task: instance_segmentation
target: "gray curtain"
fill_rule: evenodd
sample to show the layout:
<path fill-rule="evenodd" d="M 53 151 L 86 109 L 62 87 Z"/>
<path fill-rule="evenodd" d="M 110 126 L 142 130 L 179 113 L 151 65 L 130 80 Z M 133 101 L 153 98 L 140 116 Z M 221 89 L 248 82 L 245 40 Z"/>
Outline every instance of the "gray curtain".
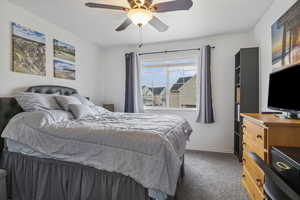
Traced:
<path fill-rule="evenodd" d="M 211 76 L 211 48 L 210 46 L 206 46 L 200 49 L 200 58 L 198 66 L 198 89 L 199 87 L 198 96 L 198 102 L 197 111 L 198 109 L 197 118 L 196 122 L 207 124 L 216 122 L 214 120 L 214 115 L 212 97 Z"/>
<path fill-rule="evenodd" d="M 141 65 L 141 60 L 138 54 L 133 52 L 125 55 L 126 63 L 126 78 L 125 99 L 125 112 L 132 113 L 143 113 L 144 111 L 143 101 L 142 96 L 142 91 L 140 83 L 140 76 L 142 64 Z"/>

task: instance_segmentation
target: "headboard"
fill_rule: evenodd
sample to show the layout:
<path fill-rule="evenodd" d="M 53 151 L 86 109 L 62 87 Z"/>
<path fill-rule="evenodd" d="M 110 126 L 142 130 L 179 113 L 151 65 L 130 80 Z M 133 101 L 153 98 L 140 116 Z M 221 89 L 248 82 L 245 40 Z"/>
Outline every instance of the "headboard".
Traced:
<path fill-rule="evenodd" d="M 70 95 L 78 93 L 77 90 L 72 88 L 60 86 L 50 85 L 43 85 L 39 86 L 34 86 L 27 89 L 27 92 L 32 92 L 36 93 L 49 94 L 60 93 L 58 94 L 68 96 Z"/>
<path fill-rule="evenodd" d="M 16 98 L 10 97 L 0 97 L 0 136 L 1 136 L 2 133 L 4 129 L 12 117 L 21 112 L 23 112 L 22 108 L 19 105 L 15 99 Z M 52 85 L 41 85 L 39 86 L 35 86 L 31 87 L 26 90 L 28 92 L 40 93 L 45 94 L 51 94 L 58 93 L 61 95 L 69 96 L 70 95 L 78 93 L 76 89 L 71 88 L 67 87 Z M 0 155 L 4 146 L 4 140 L 0 137 Z"/>

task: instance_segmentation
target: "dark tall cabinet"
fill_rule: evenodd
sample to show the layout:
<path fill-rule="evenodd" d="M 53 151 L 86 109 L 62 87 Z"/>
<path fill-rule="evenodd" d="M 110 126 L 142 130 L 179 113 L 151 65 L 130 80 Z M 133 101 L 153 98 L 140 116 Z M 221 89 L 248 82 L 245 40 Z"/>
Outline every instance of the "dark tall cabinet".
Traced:
<path fill-rule="evenodd" d="M 243 146 L 242 143 L 242 137 L 243 137 L 241 120 L 240 113 L 259 113 L 259 48 L 254 48 L 242 48 L 235 56 L 235 97 L 234 104 L 235 108 L 234 125 L 234 153 L 241 162 L 242 159 Z"/>

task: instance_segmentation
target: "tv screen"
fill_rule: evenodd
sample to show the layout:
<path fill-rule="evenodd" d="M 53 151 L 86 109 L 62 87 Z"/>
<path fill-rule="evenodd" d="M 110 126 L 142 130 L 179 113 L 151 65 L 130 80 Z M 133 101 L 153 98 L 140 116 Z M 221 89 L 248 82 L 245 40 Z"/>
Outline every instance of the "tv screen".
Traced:
<path fill-rule="evenodd" d="M 268 106 L 269 108 L 277 110 L 281 110 L 291 112 L 300 112 L 300 64 L 290 67 L 288 67 L 282 70 L 275 72 L 270 75 L 269 89 L 269 93 Z"/>

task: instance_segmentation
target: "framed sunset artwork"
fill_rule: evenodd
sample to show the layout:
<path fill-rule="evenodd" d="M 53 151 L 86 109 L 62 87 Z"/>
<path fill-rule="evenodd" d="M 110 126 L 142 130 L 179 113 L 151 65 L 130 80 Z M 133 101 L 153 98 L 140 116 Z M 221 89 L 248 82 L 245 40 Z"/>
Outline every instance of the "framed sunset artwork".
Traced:
<path fill-rule="evenodd" d="M 272 63 L 274 67 L 278 67 L 287 66 L 300 63 L 300 5 L 300 1 L 297 1 L 291 8 L 272 25 Z"/>

